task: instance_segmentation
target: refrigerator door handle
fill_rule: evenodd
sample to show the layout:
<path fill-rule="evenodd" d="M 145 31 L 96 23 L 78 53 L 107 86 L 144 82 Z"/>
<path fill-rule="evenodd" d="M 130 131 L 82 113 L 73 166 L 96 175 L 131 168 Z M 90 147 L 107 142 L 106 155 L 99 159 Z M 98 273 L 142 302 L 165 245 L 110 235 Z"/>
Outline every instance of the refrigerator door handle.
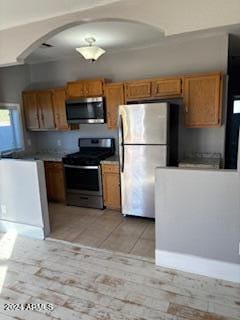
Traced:
<path fill-rule="evenodd" d="M 123 126 L 123 122 L 122 115 L 120 115 L 119 118 L 119 152 L 120 166 L 120 170 L 123 174 L 124 170 L 124 139 Z"/>

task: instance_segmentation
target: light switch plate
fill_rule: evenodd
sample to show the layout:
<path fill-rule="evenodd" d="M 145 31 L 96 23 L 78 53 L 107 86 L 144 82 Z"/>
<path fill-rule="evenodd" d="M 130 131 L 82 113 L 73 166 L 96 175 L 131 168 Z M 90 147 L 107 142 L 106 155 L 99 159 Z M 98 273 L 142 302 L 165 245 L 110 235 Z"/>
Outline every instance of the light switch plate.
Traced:
<path fill-rule="evenodd" d="M 7 209 L 6 205 L 2 204 L 1 205 L 1 212 L 2 214 L 6 214 L 7 213 Z"/>
<path fill-rule="evenodd" d="M 62 144 L 60 139 L 58 139 L 57 142 L 57 146 L 61 146 Z"/>

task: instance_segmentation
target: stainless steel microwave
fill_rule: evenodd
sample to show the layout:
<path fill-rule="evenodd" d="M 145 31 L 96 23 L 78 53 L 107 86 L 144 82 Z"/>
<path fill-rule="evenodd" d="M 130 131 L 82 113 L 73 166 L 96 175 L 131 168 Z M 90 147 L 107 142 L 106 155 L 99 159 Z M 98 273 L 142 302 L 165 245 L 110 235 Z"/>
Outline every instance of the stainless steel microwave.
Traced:
<path fill-rule="evenodd" d="M 96 97 L 92 98 L 88 98 L 72 100 L 66 100 L 65 105 L 66 103 L 66 108 L 67 122 L 70 124 L 96 123 L 105 123 L 105 111 L 104 98 L 102 97 Z"/>

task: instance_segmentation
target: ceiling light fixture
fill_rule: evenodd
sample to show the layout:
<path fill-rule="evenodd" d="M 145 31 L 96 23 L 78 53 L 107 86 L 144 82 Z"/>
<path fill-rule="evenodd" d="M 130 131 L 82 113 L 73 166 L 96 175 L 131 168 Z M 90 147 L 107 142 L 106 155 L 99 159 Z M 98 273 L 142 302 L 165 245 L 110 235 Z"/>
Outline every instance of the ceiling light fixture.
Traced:
<path fill-rule="evenodd" d="M 97 46 L 93 45 L 96 41 L 95 38 L 91 37 L 83 39 L 88 43 L 88 46 L 84 47 L 76 48 L 76 50 L 87 60 L 91 60 L 89 61 L 94 62 L 107 51 Z"/>

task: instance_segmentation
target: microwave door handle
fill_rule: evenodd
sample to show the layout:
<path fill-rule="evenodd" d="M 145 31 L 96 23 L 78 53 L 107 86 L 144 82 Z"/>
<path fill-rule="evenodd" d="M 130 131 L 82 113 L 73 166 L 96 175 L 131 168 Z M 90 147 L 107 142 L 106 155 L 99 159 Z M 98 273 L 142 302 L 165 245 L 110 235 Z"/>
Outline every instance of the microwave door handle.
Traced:
<path fill-rule="evenodd" d="M 120 166 L 120 170 L 123 174 L 124 170 L 124 137 L 123 126 L 123 122 L 122 115 L 120 115 L 119 118 L 119 150 Z"/>

